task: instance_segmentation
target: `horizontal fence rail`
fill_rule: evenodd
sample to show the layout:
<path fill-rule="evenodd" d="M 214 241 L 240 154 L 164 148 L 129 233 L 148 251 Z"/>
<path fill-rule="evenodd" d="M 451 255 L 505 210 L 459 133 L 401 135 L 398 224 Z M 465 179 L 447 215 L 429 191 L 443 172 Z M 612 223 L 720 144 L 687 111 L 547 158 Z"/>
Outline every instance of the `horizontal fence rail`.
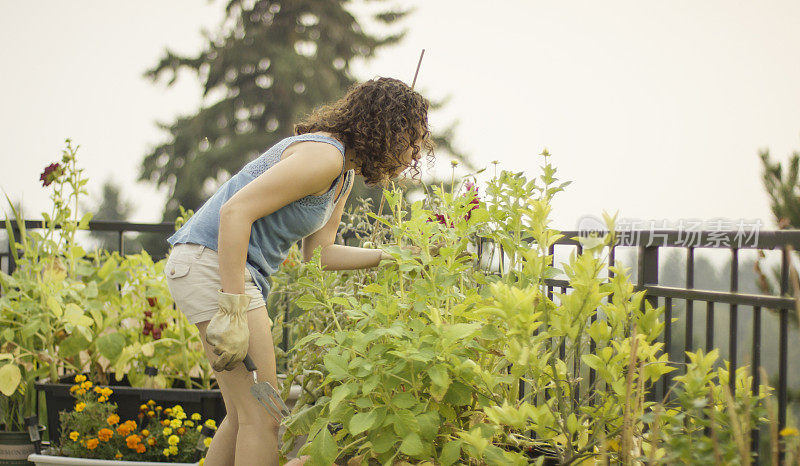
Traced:
<path fill-rule="evenodd" d="M 762 362 L 762 352 L 765 341 L 773 342 L 776 335 L 762 335 L 764 310 L 773 310 L 778 316 L 778 336 L 777 389 L 779 430 L 786 426 L 788 410 L 788 380 L 789 372 L 788 345 L 790 312 L 794 313 L 798 302 L 790 291 L 791 252 L 800 248 L 800 230 L 761 231 L 748 235 L 732 231 L 629 230 L 609 249 L 608 262 L 615 265 L 617 251 L 619 247 L 634 248 L 637 257 L 635 290 L 646 290 L 646 298 L 654 308 L 663 302 L 665 327 L 662 340 L 670 361 L 678 363 L 678 357 L 673 348 L 673 333 L 680 325 L 684 332 L 684 351 L 703 349 L 707 351 L 715 348 L 715 317 L 719 311 L 728 314 L 728 357 L 732 376 L 739 365 L 738 356 L 740 339 L 747 336 L 739 334 L 739 320 L 741 308 L 752 308 L 750 334 L 751 342 L 749 350 L 751 367 L 758 368 Z M 780 252 L 779 295 L 739 293 L 739 254 L 741 250 L 772 250 Z M 702 249 L 728 251 L 730 262 L 730 283 L 727 291 L 695 289 L 695 252 Z M 162 233 L 165 239 L 175 231 L 174 223 L 137 223 L 106 221 L 91 221 L 88 226 L 90 232 L 116 232 L 118 251 L 124 251 L 124 233 Z M 685 288 L 659 285 L 659 261 L 661 248 L 680 249 L 686 251 Z M 502 246 L 493 244 L 488 238 L 477 238 L 476 244 L 479 261 L 486 257 L 489 250 L 492 258 L 498 255 L 498 273 L 506 272 L 505 256 Z M 547 249 L 550 255 L 555 255 L 555 246 L 571 246 L 579 254 L 583 251 L 578 237 L 586 233 L 579 231 L 560 231 L 563 236 Z M 695 335 L 695 311 L 701 311 L 705 311 L 704 345 L 697 349 L 693 343 Z M 0 271 L 5 257 L 7 273 L 12 273 L 15 267 L 10 245 L 0 243 Z M 554 289 L 566 294 L 570 284 L 566 280 L 546 279 L 548 295 L 552 300 Z M 683 322 L 673 322 L 674 300 L 682 300 L 686 303 Z M 41 229 L 45 227 L 44 222 L 39 220 L 25 220 L 25 229 Z M 663 396 L 672 377 L 665 377 L 653 396 Z M 754 393 L 762 381 L 758 370 L 752 370 Z M 759 431 L 753 431 L 751 447 L 757 452 L 759 442 Z M 350 243 L 359 241 L 351 234 L 339 235 L 339 241 Z M 793 362 L 792 372 L 800 371 L 800 362 Z M 284 345 L 288 338 L 288 328 L 284 326 Z M 595 378 L 594 370 L 589 370 L 590 384 Z M 19 242 L 19 231 L 13 223 L 15 237 Z M 730 377 L 732 389 L 736 377 Z M 6 225 L 0 224 L 1 231 Z"/>

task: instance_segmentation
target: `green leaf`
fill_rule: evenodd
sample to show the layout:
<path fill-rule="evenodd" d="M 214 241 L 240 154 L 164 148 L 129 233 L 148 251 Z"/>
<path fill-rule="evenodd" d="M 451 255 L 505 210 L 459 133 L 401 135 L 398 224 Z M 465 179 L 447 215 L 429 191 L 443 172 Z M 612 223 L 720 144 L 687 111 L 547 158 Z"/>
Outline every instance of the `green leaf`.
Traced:
<path fill-rule="evenodd" d="M 336 443 L 333 437 L 327 427 L 323 427 L 315 437 L 311 445 L 309 453 L 312 458 L 307 462 L 312 466 L 316 465 L 323 466 L 329 466 L 334 463 L 337 456 L 338 450 Z"/>
<path fill-rule="evenodd" d="M 420 434 L 422 438 L 431 441 L 435 438 L 440 426 L 440 417 L 437 411 L 429 411 L 416 417 L 418 423 L 420 427 Z"/>
<path fill-rule="evenodd" d="M 48 307 L 55 317 L 61 317 L 63 314 L 63 310 L 61 306 L 56 298 L 50 295 L 47 300 Z"/>
<path fill-rule="evenodd" d="M 400 446 L 400 451 L 405 454 L 411 456 L 419 455 L 424 451 L 422 442 L 420 436 L 416 433 L 412 432 L 405 437 L 402 442 Z"/>
<path fill-rule="evenodd" d="M 322 305 L 312 294 L 306 294 L 301 296 L 294 301 L 294 304 L 298 307 L 303 310 L 311 310 Z"/>
<path fill-rule="evenodd" d="M 66 338 L 59 344 L 58 353 L 61 357 L 71 357 L 76 355 L 87 348 L 89 344 L 88 340 L 80 333 L 76 332 Z"/>
<path fill-rule="evenodd" d="M 334 353 L 329 353 L 324 356 L 323 360 L 326 368 L 334 379 L 340 379 L 348 376 L 348 369 L 347 371 L 348 361 L 344 356 Z"/>
<path fill-rule="evenodd" d="M 372 410 L 368 412 L 361 412 L 354 415 L 350 420 L 348 429 L 352 435 L 357 435 L 372 428 L 378 417 L 376 411 Z"/>
<path fill-rule="evenodd" d="M 109 360 L 114 361 L 121 353 L 126 343 L 125 337 L 118 333 L 110 333 L 97 338 L 96 343 L 95 343 L 101 355 Z"/>
<path fill-rule="evenodd" d="M 460 457 L 462 442 L 464 441 L 460 440 L 451 440 L 443 446 L 441 453 L 439 457 L 439 462 L 444 466 L 449 466 L 457 462 Z"/>
<path fill-rule="evenodd" d="M 404 409 L 408 409 L 415 405 L 418 402 L 410 392 L 402 392 L 395 395 L 391 400 L 391 404 L 396 407 Z"/>
<path fill-rule="evenodd" d="M 64 321 L 76 326 L 90 327 L 93 323 L 93 319 L 85 315 L 82 309 L 78 305 L 73 303 L 69 303 L 66 307 L 63 317 Z"/>
<path fill-rule="evenodd" d="M 472 398 L 472 392 L 469 387 L 458 381 L 454 381 L 450 386 L 443 400 L 455 406 L 463 406 L 469 404 Z"/>
<path fill-rule="evenodd" d="M 8 397 L 12 396 L 15 392 L 21 381 L 21 372 L 19 368 L 16 364 L 10 363 L 0 367 L 0 393 Z"/>
<path fill-rule="evenodd" d="M 383 292 L 383 288 L 380 284 L 376 283 L 371 283 L 371 284 L 364 286 L 359 290 L 365 293 L 381 293 Z"/>
<path fill-rule="evenodd" d="M 352 385 L 350 384 L 344 384 L 336 387 L 332 390 L 331 399 L 329 405 L 329 412 L 332 413 L 335 411 L 341 401 L 345 399 L 350 393 Z"/>

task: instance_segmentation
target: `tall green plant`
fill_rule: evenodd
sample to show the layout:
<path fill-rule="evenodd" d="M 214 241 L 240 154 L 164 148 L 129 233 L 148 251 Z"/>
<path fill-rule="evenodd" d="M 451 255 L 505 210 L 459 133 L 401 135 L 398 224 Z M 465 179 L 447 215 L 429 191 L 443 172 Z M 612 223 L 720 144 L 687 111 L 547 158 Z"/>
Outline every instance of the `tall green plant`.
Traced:
<path fill-rule="evenodd" d="M 316 257 L 301 267 L 296 289 L 302 291 L 293 304 L 305 310 L 297 325 L 313 331 L 293 345 L 291 379 L 300 381 L 305 390 L 287 426 L 284 448 L 288 450 L 301 435 L 309 436 L 300 453 L 311 454 L 313 464 L 374 459 L 383 464 L 402 462 L 449 464 L 527 464 L 542 448 L 564 465 L 603 456 L 626 462 L 658 450 L 645 428 L 653 406 L 644 395 L 671 369 L 658 337 L 664 326 L 660 308 L 654 308 L 633 287 L 624 266 L 609 266 L 614 278 L 605 276 L 606 250 L 613 240 L 613 218 L 606 217 L 612 232 L 604 238 L 582 238 L 583 252 L 574 254 L 558 269 L 548 248 L 563 235 L 549 227 L 550 201 L 568 184 L 559 182 L 545 150 L 542 176 L 529 181 L 520 173 L 502 172 L 490 182 L 476 209 L 472 186 L 461 195 L 433 186 L 431 197 L 408 205 L 399 191 L 385 191 L 391 218 L 372 217 L 392 244 L 380 245 L 395 257 L 395 263 L 369 271 L 338 274 L 322 271 Z M 472 245 L 480 235 L 503 247 L 503 261 L 494 253 L 488 263 L 477 263 Z M 564 275 L 571 292 L 551 292 L 544 280 Z M 421 255 L 413 256 L 405 246 L 411 244 L 421 247 Z M 679 404 L 668 409 L 684 412 Z M 590 384 L 589 370 L 596 372 Z"/>

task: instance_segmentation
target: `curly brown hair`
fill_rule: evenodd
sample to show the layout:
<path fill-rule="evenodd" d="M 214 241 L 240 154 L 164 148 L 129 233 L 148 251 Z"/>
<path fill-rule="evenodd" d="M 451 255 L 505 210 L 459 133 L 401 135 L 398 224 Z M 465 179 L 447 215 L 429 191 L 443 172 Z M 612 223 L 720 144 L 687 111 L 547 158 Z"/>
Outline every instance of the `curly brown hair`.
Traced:
<path fill-rule="evenodd" d="M 408 166 L 413 179 L 419 177 L 418 153 L 424 152 L 430 165 L 434 157 L 434 145 L 430 137 L 427 114 L 430 104 L 425 98 L 402 81 L 387 77 L 380 77 L 351 87 L 344 97 L 332 103 L 317 108 L 293 127 L 295 135 L 319 131 L 329 132 L 353 152 L 355 161 L 366 183 L 374 185 L 406 166 L 400 156 L 411 146 L 413 162 Z"/>

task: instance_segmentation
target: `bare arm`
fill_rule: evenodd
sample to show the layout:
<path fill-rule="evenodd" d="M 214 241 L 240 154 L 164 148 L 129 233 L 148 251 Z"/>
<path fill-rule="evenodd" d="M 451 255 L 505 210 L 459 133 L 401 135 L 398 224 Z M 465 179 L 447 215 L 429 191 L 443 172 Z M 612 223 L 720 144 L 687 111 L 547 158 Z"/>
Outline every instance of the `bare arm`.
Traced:
<path fill-rule="evenodd" d="M 221 208 L 218 241 L 219 270 L 223 292 L 244 294 L 244 283 L 245 265 L 252 224 L 257 220 L 304 196 L 326 190 L 341 172 L 343 162 L 340 151 L 326 143 L 303 144 L 302 150 L 298 147 L 294 154 L 277 163 L 233 195 Z"/>
<path fill-rule="evenodd" d="M 384 259 L 391 259 L 390 255 L 379 249 L 360 248 L 334 244 L 336 235 L 341 219 L 345 203 L 352 187 L 352 182 L 346 191 L 341 195 L 328 222 L 321 228 L 302 240 L 302 250 L 303 260 L 307 262 L 313 257 L 313 252 L 317 247 L 321 247 L 321 264 L 325 270 L 347 270 L 368 268 L 376 266 Z"/>

